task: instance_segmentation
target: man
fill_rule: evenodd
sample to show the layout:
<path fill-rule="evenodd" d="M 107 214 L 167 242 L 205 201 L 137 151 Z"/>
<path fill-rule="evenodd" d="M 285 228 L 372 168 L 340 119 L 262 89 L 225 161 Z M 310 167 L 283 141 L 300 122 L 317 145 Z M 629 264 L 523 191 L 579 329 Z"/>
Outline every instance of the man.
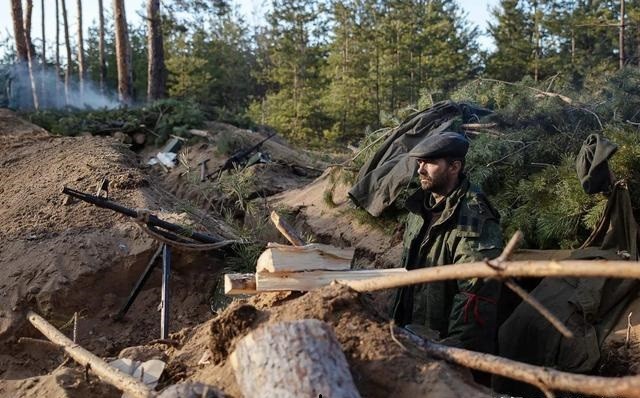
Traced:
<path fill-rule="evenodd" d="M 407 199 L 405 207 L 409 210 L 404 237 L 403 264 L 408 269 L 477 261 L 498 256 L 503 246 L 498 213 L 492 208 L 484 194 L 471 185 L 464 173 L 465 157 L 470 144 L 464 136 L 453 132 L 445 132 L 429 136 L 409 152 L 408 156 L 418 161 L 418 171 L 421 187 Z M 397 297 L 394 312 L 396 322 L 412 331 L 424 334 L 425 327 L 439 333 L 442 343 L 477 351 L 492 353 L 496 352 L 497 304 L 501 290 L 501 283 L 494 280 L 474 279 L 438 282 L 407 287 L 400 290 Z"/>

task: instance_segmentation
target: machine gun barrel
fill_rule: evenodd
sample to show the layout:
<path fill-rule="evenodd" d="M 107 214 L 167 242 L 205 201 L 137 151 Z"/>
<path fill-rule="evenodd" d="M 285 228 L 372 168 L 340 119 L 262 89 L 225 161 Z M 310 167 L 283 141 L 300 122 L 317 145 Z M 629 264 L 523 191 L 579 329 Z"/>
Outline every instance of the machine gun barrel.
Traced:
<path fill-rule="evenodd" d="M 128 208 L 117 203 L 104 198 L 70 188 L 64 186 L 62 193 L 89 203 L 102 208 L 109 209 L 132 218 L 136 218 L 140 217 L 141 213 L 134 209 Z M 187 237 L 199 242 L 206 243 L 217 243 L 223 240 L 221 237 L 215 237 L 210 235 L 192 231 L 182 226 L 165 221 L 150 213 L 146 219 L 147 225 L 164 229 L 175 233 L 180 236 Z"/>
<path fill-rule="evenodd" d="M 229 170 L 236 164 L 241 162 L 262 145 L 262 144 L 277 134 L 274 132 L 253 146 L 247 149 L 239 151 L 234 154 L 227 159 L 222 166 L 217 169 L 213 172 L 209 173 L 206 177 L 208 179 L 215 175 L 219 174 L 227 170 Z"/>

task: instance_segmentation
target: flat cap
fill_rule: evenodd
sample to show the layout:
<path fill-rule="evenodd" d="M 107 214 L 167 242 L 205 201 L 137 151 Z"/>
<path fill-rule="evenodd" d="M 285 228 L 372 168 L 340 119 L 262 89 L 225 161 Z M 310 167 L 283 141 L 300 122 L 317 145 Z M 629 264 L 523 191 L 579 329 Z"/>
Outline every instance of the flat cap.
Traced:
<path fill-rule="evenodd" d="M 465 157 L 469 147 L 469 141 L 461 134 L 454 132 L 444 132 L 428 136 L 414 147 L 409 153 L 408 156 L 410 157 L 426 159 L 434 159 L 450 157 L 453 158 L 463 158 Z"/>

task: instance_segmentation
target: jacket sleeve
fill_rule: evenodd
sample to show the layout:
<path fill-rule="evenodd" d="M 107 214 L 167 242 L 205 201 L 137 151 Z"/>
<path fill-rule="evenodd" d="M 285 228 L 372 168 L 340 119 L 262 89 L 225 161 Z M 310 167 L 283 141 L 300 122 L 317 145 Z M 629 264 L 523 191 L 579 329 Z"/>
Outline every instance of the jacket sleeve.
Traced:
<path fill-rule="evenodd" d="M 474 278 L 457 281 L 458 291 L 454 296 L 450 315 L 448 335 L 443 343 L 461 346 L 467 349 L 484 352 L 495 353 L 495 341 L 497 330 L 497 306 L 501 291 L 502 283 L 496 280 L 485 280 Z M 455 263 L 464 263 L 480 261 L 497 257 L 501 252 L 503 245 L 501 232 L 498 223 L 492 219 L 486 219 L 482 224 L 479 231 L 459 231 L 452 252 Z"/>

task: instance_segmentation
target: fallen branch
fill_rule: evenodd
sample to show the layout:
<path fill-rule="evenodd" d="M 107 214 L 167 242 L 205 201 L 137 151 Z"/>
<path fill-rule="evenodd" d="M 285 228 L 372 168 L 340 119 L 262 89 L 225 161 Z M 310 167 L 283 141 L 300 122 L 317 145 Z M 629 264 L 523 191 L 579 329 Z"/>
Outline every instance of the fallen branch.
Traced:
<path fill-rule="evenodd" d="M 564 102 L 568 104 L 573 104 L 574 101 L 570 98 L 561 94 L 545 91 L 532 87 L 517 83 L 514 83 L 496 79 L 480 78 L 479 81 L 485 81 L 505 84 L 506 85 L 510 85 L 525 88 L 533 91 L 543 96 L 550 97 L 554 97 L 558 98 Z"/>
<path fill-rule="evenodd" d="M 396 333 L 407 339 L 418 348 L 430 355 L 459 365 L 528 383 L 534 385 L 547 393 L 551 390 L 556 390 L 581 393 L 591 396 L 640 398 L 640 376 L 606 377 L 581 375 L 528 364 L 492 355 L 451 347 L 425 340 L 403 329 L 392 326 Z"/>
<path fill-rule="evenodd" d="M 510 277 L 568 277 L 572 276 L 591 277 L 606 277 L 640 279 L 640 263 L 633 261 L 581 260 L 549 261 L 539 261 L 513 261 L 505 263 L 507 267 L 503 270 L 494 269 L 483 262 L 478 262 L 440 266 L 410 270 L 406 272 L 355 281 L 345 281 L 346 285 L 359 292 L 366 292 L 445 280 L 480 278 L 491 278 L 502 279 Z"/>
<path fill-rule="evenodd" d="M 61 346 L 67 354 L 85 368 L 89 368 L 104 381 L 112 385 L 133 397 L 139 397 L 143 398 L 152 397 L 154 394 L 147 386 L 138 380 L 130 376 L 111 366 L 101 359 L 72 341 L 36 313 L 29 311 L 27 317 L 31 324 L 50 340 L 55 344 Z"/>
<path fill-rule="evenodd" d="M 495 127 L 497 127 L 497 123 L 466 123 L 459 126 L 463 129 L 491 129 Z"/>

